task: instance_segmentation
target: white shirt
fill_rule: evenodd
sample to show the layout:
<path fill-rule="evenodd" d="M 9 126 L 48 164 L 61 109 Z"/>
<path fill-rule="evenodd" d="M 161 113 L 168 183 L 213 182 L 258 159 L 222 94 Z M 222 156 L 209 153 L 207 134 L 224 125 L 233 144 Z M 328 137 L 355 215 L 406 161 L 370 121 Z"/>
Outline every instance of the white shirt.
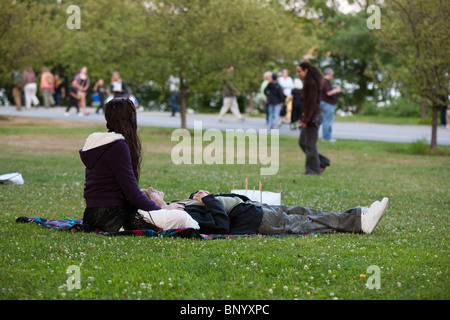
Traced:
<path fill-rule="evenodd" d="M 200 229 L 198 222 L 193 219 L 187 212 L 181 210 L 177 210 L 159 209 L 161 210 L 148 211 L 138 210 L 139 214 L 143 217 L 146 222 L 151 223 L 164 230 L 173 229 L 183 228 L 187 228 Z"/>
<path fill-rule="evenodd" d="M 286 79 L 282 76 L 278 78 L 278 81 L 283 90 L 284 95 L 287 97 L 291 94 L 291 92 L 294 87 L 294 83 L 291 77 L 288 76 Z"/>
<path fill-rule="evenodd" d="M 180 79 L 171 75 L 169 78 L 168 82 L 169 84 L 169 88 L 170 92 L 178 92 L 179 90 Z"/>

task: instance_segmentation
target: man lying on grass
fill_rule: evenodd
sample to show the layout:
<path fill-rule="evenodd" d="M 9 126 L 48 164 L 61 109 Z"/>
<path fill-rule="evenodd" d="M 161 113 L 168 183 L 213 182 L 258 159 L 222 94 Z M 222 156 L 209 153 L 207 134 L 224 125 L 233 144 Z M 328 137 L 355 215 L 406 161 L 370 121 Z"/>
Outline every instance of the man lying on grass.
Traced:
<path fill-rule="evenodd" d="M 250 200 L 245 196 L 234 194 L 221 194 L 215 195 L 203 190 L 192 193 L 189 199 L 173 201 L 184 206 L 184 211 L 165 209 L 150 211 L 138 210 L 141 215 L 147 223 L 151 223 L 164 230 L 178 228 L 191 228 L 198 229 L 201 234 L 263 234 L 267 235 L 288 234 L 329 233 L 331 232 L 372 233 L 383 216 L 387 208 L 389 198 L 383 198 L 381 202 L 376 200 L 370 207 L 356 207 L 341 213 L 320 210 L 299 206 L 269 205 Z M 150 188 L 143 192 L 161 207 L 164 203 L 164 193 Z"/>

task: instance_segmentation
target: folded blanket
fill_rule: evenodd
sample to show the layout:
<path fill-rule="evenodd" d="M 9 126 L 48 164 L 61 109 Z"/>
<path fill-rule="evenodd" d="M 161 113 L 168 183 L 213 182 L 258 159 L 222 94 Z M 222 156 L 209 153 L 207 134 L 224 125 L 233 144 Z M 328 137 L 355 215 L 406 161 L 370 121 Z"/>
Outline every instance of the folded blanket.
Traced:
<path fill-rule="evenodd" d="M 151 230 L 130 230 L 114 232 L 107 232 L 99 230 L 93 230 L 85 225 L 83 225 L 83 220 L 71 218 L 63 219 L 47 219 L 36 217 L 29 217 L 21 216 L 16 219 L 16 222 L 29 223 L 34 223 L 47 228 L 68 231 L 89 232 L 93 232 L 107 236 L 113 236 L 134 235 L 152 237 L 170 237 L 191 238 L 195 238 L 208 240 L 215 239 L 222 239 L 244 237 L 252 237 L 256 236 L 263 237 L 267 237 L 267 235 L 255 234 L 244 234 L 240 235 L 232 234 L 201 234 L 198 230 L 191 228 L 171 229 L 158 232 Z M 273 235 L 277 237 L 290 236 L 297 236 L 314 235 L 312 234 L 284 234 L 282 235 Z"/>

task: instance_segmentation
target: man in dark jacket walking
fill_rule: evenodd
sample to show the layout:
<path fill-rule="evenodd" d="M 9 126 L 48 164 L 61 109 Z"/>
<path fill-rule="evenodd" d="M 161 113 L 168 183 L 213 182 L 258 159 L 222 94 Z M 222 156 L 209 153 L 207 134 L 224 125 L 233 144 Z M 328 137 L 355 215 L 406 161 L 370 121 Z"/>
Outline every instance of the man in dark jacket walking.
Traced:
<path fill-rule="evenodd" d="M 268 126 L 269 130 L 272 129 L 279 129 L 280 115 L 281 109 L 286 97 L 283 93 L 282 89 L 277 80 L 277 74 L 273 72 L 272 78 L 265 89 L 264 88 L 264 93 L 267 97 L 268 113 Z"/>

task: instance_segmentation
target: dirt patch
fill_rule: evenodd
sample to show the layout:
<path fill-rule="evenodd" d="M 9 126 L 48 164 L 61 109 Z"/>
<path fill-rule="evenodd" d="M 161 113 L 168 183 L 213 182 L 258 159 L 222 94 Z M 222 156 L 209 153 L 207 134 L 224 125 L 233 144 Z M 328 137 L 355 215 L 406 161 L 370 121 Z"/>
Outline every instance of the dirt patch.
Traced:
<path fill-rule="evenodd" d="M 3 149 L 8 149 L 18 153 L 25 154 L 43 155 L 70 152 L 76 152 L 83 147 L 85 140 L 88 136 L 67 135 L 59 136 L 54 134 L 42 133 L 18 133 L 20 134 L 6 135 L 2 136 L 0 140 L 0 147 Z M 0 118 L 0 124 L 2 127 L 39 128 L 92 128 L 101 126 L 101 124 L 95 122 L 79 121 L 73 121 L 61 119 L 47 119 L 19 117 L 10 117 L 6 118 Z M 163 154 L 161 153 L 170 153 L 172 149 L 172 143 L 160 143 L 156 144 L 143 142 L 142 147 L 144 152 Z M 151 135 L 156 134 L 152 131 Z"/>
<path fill-rule="evenodd" d="M 5 127 L 9 126 L 32 127 L 36 128 L 45 127 L 75 128 L 84 128 L 97 127 L 102 124 L 98 122 L 82 121 L 75 121 L 60 119 L 35 118 L 21 117 L 6 117 L 2 116 L 0 119 L 0 124 Z"/>
<path fill-rule="evenodd" d="M 84 145 L 85 138 L 68 137 L 66 136 L 63 138 L 48 134 L 20 134 L 7 136 L 1 144 L 4 146 L 14 148 L 12 149 L 20 150 L 22 154 L 36 154 L 34 155 L 53 154 L 58 152 L 77 151 Z"/>
<path fill-rule="evenodd" d="M 20 133 L 16 134 L 3 136 L 0 143 L 1 146 L 22 154 L 32 154 L 37 155 L 52 154 L 60 152 L 68 152 L 66 151 L 77 152 L 83 145 L 86 137 L 80 137 L 68 135 L 60 136 L 51 134 L 31 133 Z M 86 128 L 99 126 L 99 123 L 83 121 L 73 121 L 61 119 L 29 118 L 27 117 L 2 117 L 0 120 L 0 125 L 5 128 L 66 128 Z"/>

